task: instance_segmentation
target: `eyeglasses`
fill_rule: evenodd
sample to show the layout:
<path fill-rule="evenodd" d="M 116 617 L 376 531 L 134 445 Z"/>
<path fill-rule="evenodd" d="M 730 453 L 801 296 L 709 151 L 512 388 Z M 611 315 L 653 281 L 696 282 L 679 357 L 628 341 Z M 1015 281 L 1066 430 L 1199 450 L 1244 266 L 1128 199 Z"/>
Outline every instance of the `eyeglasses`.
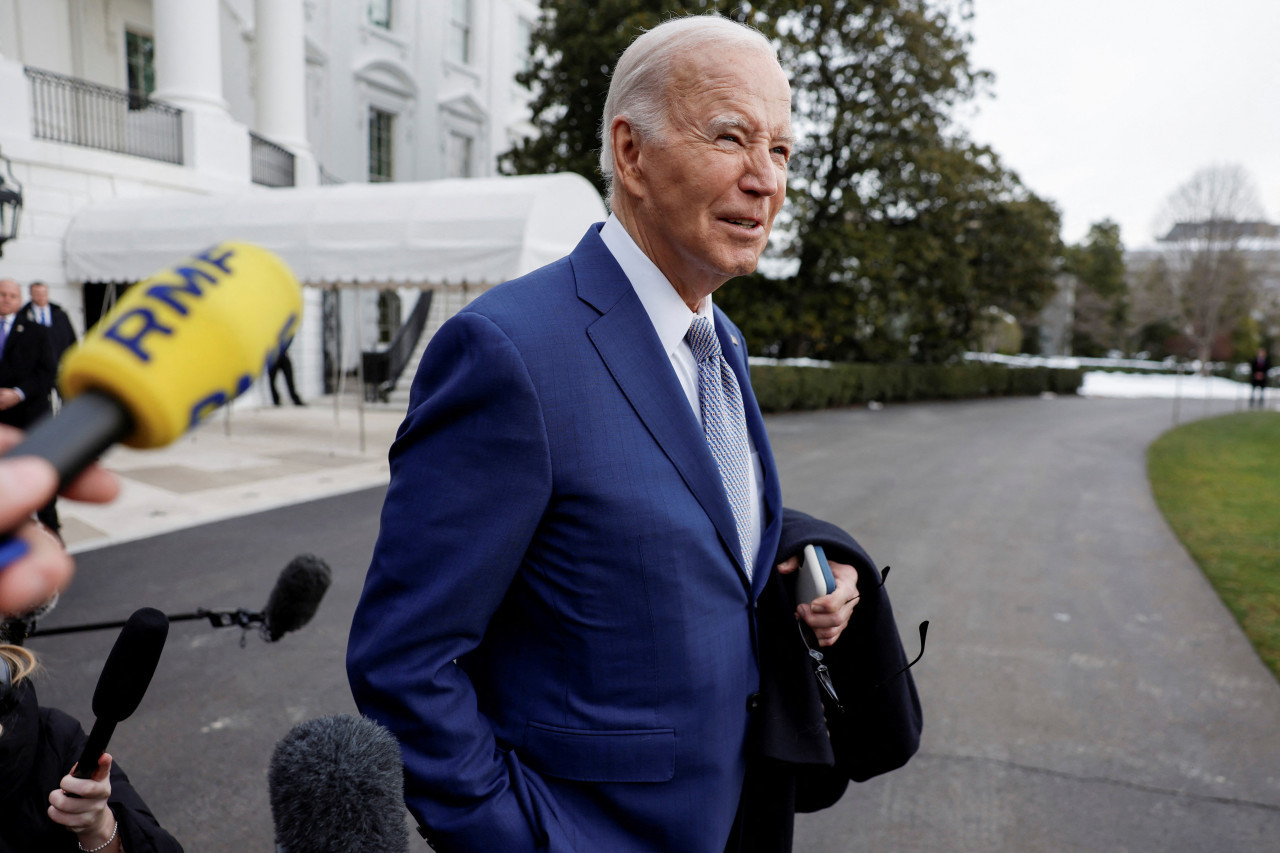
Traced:
<path fill-rule="evenodd" d="M 837 711 L 844 713 L 842 707 L 828 668 L 824 662 L 824 655 L 810 644 L 805 624 L 798 620 L 797 626 L 812 663 L 816 680 Z M 877 690 L 899 677 L 916 664 L 923 657 L 929 621 L 925 620 L 919 624 L 920 650 L 918 655 L 905 666 L 892 675 L 876 684 L 872 689 Z M 890 569 L 887 565 L 881 573 L 880 583 L 872 589 L 879 589 L 885 585 Z M 854 600 L 861 598 L 861 593 Z"/>

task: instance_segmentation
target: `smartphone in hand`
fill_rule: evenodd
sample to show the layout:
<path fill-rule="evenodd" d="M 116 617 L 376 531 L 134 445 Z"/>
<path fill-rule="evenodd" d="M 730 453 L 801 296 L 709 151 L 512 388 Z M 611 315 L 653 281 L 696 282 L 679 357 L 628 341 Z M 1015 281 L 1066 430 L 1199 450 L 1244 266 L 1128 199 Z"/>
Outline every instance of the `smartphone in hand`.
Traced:
<path fill-rule="evenodd" d="M 821 545 L 805 545 L 802 565 L 797 574 L 797 603 L 809 603 L 834 591 L 836 587 L 836 582 Z"/>

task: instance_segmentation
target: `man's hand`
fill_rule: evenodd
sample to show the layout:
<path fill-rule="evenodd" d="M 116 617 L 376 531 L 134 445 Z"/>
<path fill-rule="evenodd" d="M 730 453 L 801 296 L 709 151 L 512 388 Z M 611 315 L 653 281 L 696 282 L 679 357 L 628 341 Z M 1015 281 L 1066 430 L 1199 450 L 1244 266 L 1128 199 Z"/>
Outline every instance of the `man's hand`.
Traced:
<path fill-rule="evenodd" d="M 798 604 L 796 613 L 813 631 L 821 646 L 833 645 L 848 624 L 859 597 L 857 590 L 857 570 L 850 565 L 828 560 L 829 565 L 836 580 L 836 587 L 834 591 L 811 602 Z M 794 556 L 775 567 L 780 574 L 791 574 L 798 570 L 802 559 L 798 556 Z"/>
<path fill-rule="evenodd" d="M 41 604 L 70 583 L 75 565 L 59 541 L 41 525 L 31 519 L 31 514 L 48 503 L 57 488 L 57 474 L 47 461 L 33 457 L 17 457 L 10 459 L 0 459 L 0 534 L 12 533 L 14 540 L 26 546 L 25 553 L 0 566 L 0 615 L 22 614 Z M 119 490 L 119 482 L 114 475 L 94 464 L 62 492 L 68 497 L 84 501 L 104 503 L 115 498 Z M 5 426 L 0 426 L 0 453 L 18 444 L 23 433 Z"/>
<path fill-rule="evenodd" d="M 0 388 L 0 410 L 5 410 L 14 407 L 23 401 L 23 397 L 13 388 Z"/>

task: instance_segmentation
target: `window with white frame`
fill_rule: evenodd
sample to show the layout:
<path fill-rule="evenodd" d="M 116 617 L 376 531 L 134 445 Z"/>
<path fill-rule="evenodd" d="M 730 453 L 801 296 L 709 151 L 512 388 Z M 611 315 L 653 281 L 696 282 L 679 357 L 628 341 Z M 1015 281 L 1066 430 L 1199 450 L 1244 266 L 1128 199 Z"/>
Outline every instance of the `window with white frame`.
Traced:
<path fill-rule="evenodd" d="M 144 107 L 155 88 L 154 38 L 150 36 L 127 29 L 125 34 L 126 42 L 127 83 L 130 109 L 138 109 Z"/>
<path fill-rule="evenodd" d="M 368 0 L 368 20 L 371 25 L 390 30 L 393 22 L 392 14 L 393 0 Z"/>
<path fill-rule="evenodd" d="M 467 134 L 454 130 L 449 130 L 446 137 L 446 178 L 465 178 L 474 176 L 474 138 Z"/>
<path fill-rule="evenodd" d="M 518 17 L 516 24 L 514 46 L 515 50 L 516 70 L 523 73 L 530 69 L 532 56 L 531 57 L 532 36 L 534 25 L 531 21 L 523 17 Z"/>
<path fill-rule="evenodd" d="M 389 182 L 393 180 L 393 152 L 394 114 L 372 106 L 369 111 L 368 126 L 369 152 L 368 151 L 369 166 L 368 179 L 370 183 L 379 182 Z"/>
<path fill-rule="evenodd" d="M 451 0 L 451 7 L 449 25 L 448 57 L 455 62 L 462 64 L 470 64 L 472 57 L 472 44 L 473 9 L 472 0 Z"/>

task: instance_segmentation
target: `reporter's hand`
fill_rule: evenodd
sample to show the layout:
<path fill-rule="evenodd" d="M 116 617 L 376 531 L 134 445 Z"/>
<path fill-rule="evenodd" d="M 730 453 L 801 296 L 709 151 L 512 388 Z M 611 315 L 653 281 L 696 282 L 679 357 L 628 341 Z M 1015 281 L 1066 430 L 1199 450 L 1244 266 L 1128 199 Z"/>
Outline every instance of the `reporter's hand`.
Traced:
<path fill-rule="evenodd" d="M 0 615 L 22 614 L 37 606 L 68 585 L 74 572 L 74 563 L 57 538 L 31 519 L 31 515 L 50 501 L 57 487 L 57 474 L 46 460 L 24 456 L 0 459 L 0 534 L 12 533 L 15 540 L 26 545 L 26 554 L 0 565 Z M 119 491 L 119 482 L 115 475 L 94 464 L 61 492 L 67 497 L 82 501 L 103 503 L 114 499 Z M 0 426 L 0 453 L 18 444 L 22 432 L 6 426 Z"/>
<path fill-rule="evenodd" d="M 857 570 L 851 565 L 827 560 L 836 581 L 836 587 L 834 591 L 811 602 L 803 602 L 798 605 L 796 615 L 810 627 L 821 646 L 829 646 L 834 644 L 848 624 L 859 597 L 857 590 Z M 800 556 L 794 556 L 775 567 L 780 574 L 791 574 L 797 571 L 801 563 Z"/>
<path fill-rule="evenodd" d="M 61 779 L 59 788 L 50 793 L 48 814 L 51 820 L 75 833 L 81 847 L 85 849 L 94 849 L 106 843 L 115 834 L 115 817 L 108 805 L 111 788 L 109 776 L 112 759 L 109 754 L 104 753 L 99 760 L 98 768 L 90 779 L 80 779 L 69 773 Z"/>

